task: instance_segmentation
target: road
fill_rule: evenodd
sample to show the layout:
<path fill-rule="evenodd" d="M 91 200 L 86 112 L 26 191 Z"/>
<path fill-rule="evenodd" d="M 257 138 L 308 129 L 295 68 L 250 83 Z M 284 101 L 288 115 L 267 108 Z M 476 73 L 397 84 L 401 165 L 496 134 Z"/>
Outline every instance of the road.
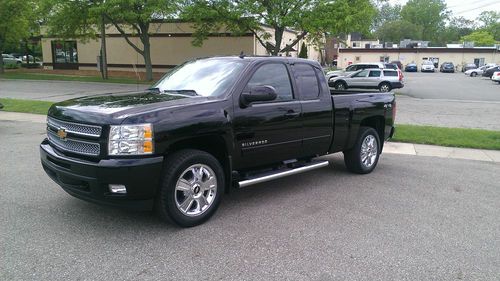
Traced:
<path fill-rule="evenodd" d="M 163 223 L 150 213 L 140 213 L 104 207 L 84 202 L 66 194 L 43 173 L 38 158 L 38 145 L 44 136 L 44 124 L 0 120 L 0 184 L 0 280 L 387 280 L 496 280 L 500 271 L 500 221 L 498 217 L 500 210 L 500 165 L 486 162 L 384 154 L 373 174 L 361 176 L 347 173 L 339 155 L 330 156 L 331 166 L 319 170 L 235 191 L 224 197 L 220 208 L 212 219 L 199 227 L 182 229 Z"/>
<path fill-rule="evenodd" d="M 462 74 L 422 73 L 406 73 L 406 87 L 398 91 L 398 102 L 397 123 L 402 124 L 427 125 L 449 127 L 476 128 L 490 130 L 500 130 L 500 86 L 484 79 L 467 77 Z M 11 80 L 0 80 L 0 97 L 59 101 L 89 95 L 94 95 L 112 92 L 135 91 L 148 87 L 142 84 L 138 85 L 123 84 L 49 81 Z M 454 92 L 456 87 L 471 90 L 466 100 L 462 99 L 462 91 Z M 470 85 L 481 85 L 475 90 L 470 89 Z M 470 97 L 470 93 L 474 93 L 474 97 Z"/>
<path fill-rule="evenodd" d="M 405 88 L 396 91 L 404 95 L 421 99 L 442 99 L 467 101 L 500 102 L 500 85 L 491 81 L 490 79 L 481 77 L 472 77 L 466 76 L 462 73 L 420 73 L 422 72 L 411 73 L 405 72 Z"/>
<path fill-rule="evenodd" d="M 142 84 L 136 85 L 132 84 L 100 83 L 67 81 L 46 81 L 24 80 L 0 79 L 0 97 L 4 97 L 22 99 L 30 99 L 52 101 L 60 101 L 90 95 L 103 94 L 113 92 L 135 91 L 141 89 L 147 88 L 149 86 Z"/>

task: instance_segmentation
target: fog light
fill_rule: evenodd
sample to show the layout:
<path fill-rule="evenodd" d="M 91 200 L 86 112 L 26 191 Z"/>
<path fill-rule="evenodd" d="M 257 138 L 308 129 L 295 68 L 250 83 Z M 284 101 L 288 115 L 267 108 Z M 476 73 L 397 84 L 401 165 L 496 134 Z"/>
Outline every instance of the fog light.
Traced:
<path fill-rule="evenodd" d="M 110 184 L 109 185 L 109 189 L 111 193 L 118 194 L 125 194 L 127 193 L 126 188 L 124 185 Z"/>

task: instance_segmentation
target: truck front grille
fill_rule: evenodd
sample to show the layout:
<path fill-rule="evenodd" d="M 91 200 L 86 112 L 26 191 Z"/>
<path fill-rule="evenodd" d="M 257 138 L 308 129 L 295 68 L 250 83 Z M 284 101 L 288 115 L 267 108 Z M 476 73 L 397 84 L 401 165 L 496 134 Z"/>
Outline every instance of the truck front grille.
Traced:
<path fill-rule="evenodd" d="M 48 117 L 47 120 L 47 125 L 54 130 L 57 131 L 64 128 L 66 132 L 76 135 L 99 138 L 102 132 L 102 128 L 99 126 L 75 123 L 58 120 L 54 118 Z"/>
<path fill-rule="evenodd" d="M 85 155 L 92 156 L 98 156 L 100 153 L 100 144 L 96 143 L 83 141 L 70 138 L 61 139 L 57 134 L 50 130 L 49 129 L 47 134 L 50 144 L 61 150 L 68 152 Z"/>
<path fill-rule="evenodd" d="M 101 146 L 99 142 L 99 139 L 102 134 L 102 127 L 100 126 L 77 123 L 70 122 L 59 120 L 48 116 L 47 121 L 47 136 L 50 144 L 63 152 L 73 153 L 88 156 L 99 156 L 101 152 Z"/>

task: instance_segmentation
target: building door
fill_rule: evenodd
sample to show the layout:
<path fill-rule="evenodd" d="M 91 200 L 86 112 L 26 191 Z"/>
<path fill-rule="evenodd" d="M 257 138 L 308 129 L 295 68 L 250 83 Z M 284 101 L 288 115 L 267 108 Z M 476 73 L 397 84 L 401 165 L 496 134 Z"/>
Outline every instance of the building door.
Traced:
<path fill-rule="evenodd" d="M 78 62 L 77 41 L 67 41 L 55 40 L 51 42 L 53 63 L 53 69 L 78 69 Z"/>
<path fill-rule="evenodd" d="M 484 65 L 485 63 L 485 58 L 475 58 L 474 60 L 474 64 L 478 67 L 480 67 Z"/>

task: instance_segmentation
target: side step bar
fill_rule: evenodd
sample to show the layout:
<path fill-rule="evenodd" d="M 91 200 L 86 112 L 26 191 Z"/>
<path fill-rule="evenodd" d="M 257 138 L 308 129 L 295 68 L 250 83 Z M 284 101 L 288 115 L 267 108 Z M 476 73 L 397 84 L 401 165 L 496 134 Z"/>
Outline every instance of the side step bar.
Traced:
<path fill-rule="evenodd" d="M 248 179 L 240 181 L 238 183 L 240 188 L 277 179 L 292 175 L 301 173 L 328 166 L 330 162 L 326 161 L 319 161 L 321 162 L 315 161 L 317 162 L 312 162 L 300 167 L 296 168 L 287 168 L 276 171 L 270 173 L 258 174 Z"/>

